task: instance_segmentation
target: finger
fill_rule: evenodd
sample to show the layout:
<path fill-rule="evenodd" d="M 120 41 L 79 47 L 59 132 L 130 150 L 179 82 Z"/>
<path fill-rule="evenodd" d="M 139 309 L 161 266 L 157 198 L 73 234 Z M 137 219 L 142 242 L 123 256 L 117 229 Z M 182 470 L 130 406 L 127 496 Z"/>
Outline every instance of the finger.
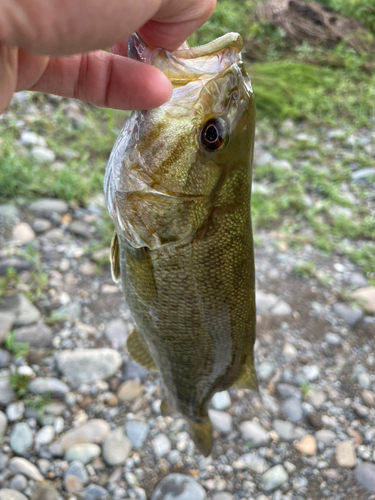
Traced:
<path fill-rule="evenodd" d="M 112 53 L 117 55 L 124 56 L 126 57 L 128 54 L 128 40 L 126 37 L 126 39 L 111 47 L 110 50 Z"/>
<path fill-rule="evenodd" d="M 10 49 L 5 45 L 0 43 L 0 90 L 1 88 L 0 97 L 0 114 L 5 110 L 11 100 L 16 87 L 17 75 L 17 49 Z"/>
<path fill-rule="evenodd" d="M 66 97 L 70 97 L 101 106 L 119 109 L 148 109 L 156 107 L 164 103 L 171 97 L 172 87 L 167 77 L 156 68 L 127 58 L 102 51 L 98 51 L 86 54 L 60 58 L 51 58 L 44 73 L 36 84 L 30 89 L 55 94 Z"/>
<path fill-rule="evenodd" d="M 19 48 L 18 53 L 18 63 L 17 82 L 17 86 L 16 91 L 24 89 L 32 88 L 35 84 L 40 78 L 43 74 L 48 64 L 49 58 L 48 56 L 37 56 L 32 54 Z"/>

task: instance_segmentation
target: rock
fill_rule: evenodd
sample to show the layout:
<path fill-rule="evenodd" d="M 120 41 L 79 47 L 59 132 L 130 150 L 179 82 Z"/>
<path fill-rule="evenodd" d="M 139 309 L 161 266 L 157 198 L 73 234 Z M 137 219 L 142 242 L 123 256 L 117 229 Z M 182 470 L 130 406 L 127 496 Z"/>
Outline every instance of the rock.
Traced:
<path fill-rule="evenodd" d="M 44 425 L 36 434 L 35 439 L 35 443 L 38 445 L 45 445 L 50 443 L 54 440 L 55 436 L 55 430 L 53 426 L 51 425 Z"/>
<path fill-rule="evenodd" d="M 268 470 L 267 472 L 262 475 L 261 480 L 261 487 L 265 493 L 271 492 L 281 486 L 284 482 L 288 481 L 289 477 L 287 473 L 282 465 L 276 465 Z"/>
<path fill-rule="evenodd" d="M 176 473 L 172 473 L 165 477 L 158 485 L 152 495 L 151 500 L 205 500 L 207 499 L 205 490 L 190 476 Z"/>
<path fill-rule="evenodd" d="M 168 454 L 171 449 L 171 443 L 168 437 L 164 434 L 157 434 L 152 441 L 153 446 L 155 454 L 158 458 L 160 458 Z"/>
<path fill-rule="evenodd" d="M 0 369 L 3 368 L 8 367 L 11 361 L 11 358 L 10 353 L 2 349 L 0 349 Z M 1 318 L 0 320 L 1 322 Z"/>
<path fill-rule="evenodd" d="M 358 462 L 354 472 L 354 476 L 357 482 L 371 493 L 375 493 L 375 465 L 367 462 Z"/>
<path fill-rule="evenodd" d="M 11 403 L 7 406 L 6 410 L 6 414 L 8 419 L 8 421 L 13 422 L 22 419 L 23 416 L 25 411 L 25 406 L 23 402 L 21 401 L 16 401 L 18 402 Z"/>
<path fill-rule="evenodd" d="M 313 389 L 308 392 L 307 397 L 308 402 L 314 406 L 315 408 L 319 408 L 323 405 L 326 400 L 326 396 L 324 392 L 320 390 Z"/>
<path fill-rule="evenodd" d="M 30 479 L 37 481 L 43 481 L 43 477 L 35 465 L 28 461 L 27 459 L 19 457 L 13 457 L 9 462 L 9 469 L 15 474 L 21 474 L 25 476 Z"/>
<path fill-rule="evenodd" d="M 56 398 L 60 398 L 64 397 L 69 391 L 69 387 L 62 381 L 58 379 L 54 378 L 46 378 L 38 377 L 30 381 L 28 388 L 32 394 L 37 394 L 42 396 L 48 394 L 52 397 Z"/>
<path fill-rule="evenodd" d="M 107 490 L 100 486 L 95 484 L 90 484 L 84 492 L 84 497 L 83 495 L 84 500 L 106 500 L 110 498 Z"/>
<path fill-rule="evenodd" d="M 276 391 L 279 396 L 283 398 L 288 398 L 293 396 L 297 398 L 301 397 L 300 396 L 300 393 L 298 389 L 294 386 L 290 384 L 282 383 L 278 383 L 276 386 Z"/>
<path fill-rule="evenodd" d="M 278 300 L 277 304 L 271 309 L 271 314 L 274 316 L 287 316 L 291 315 L 293 311 L 292 310 L 291 306 L 283 300 Z"/>
<path fill-rule="evenodd" d="M 234 498 L 234 497 L 231 493 L 227 492 L 219 492 L 215 494 L 214 494 L 212 498 L 212 500 L 233 500 Z"/>
<path fill-rule="evenodd" d="M 30 345 L 30 347 L 41 348 L 47 348 L 52 346 L 52 338 L 53 336 L 51 328 L 45 324 L 41 319 L 36 325 L 25 326 L 15 330 L 15 341 L 17 342 L 26 343 Z"/>
<path fill-rule="evenodd" d="M 0 406 L 5 406 L 9 404 L 15 397 L 15 395 L 16 395 L 14 391 L 11 387 L 8 379 L 0 379 Z"/>
<path fill-rule="evenodd" d="M 39 146 L 34 146 L 31 151 L 32 156 L 35 161 L 40 164 L 48 163 L 52 163 L 55 159 L 56 158 L 55 153 L 51 150 L 45 147 Z"/>
<path fill-rule="evenodd" d="M 28 146 L 37 146 L 46 147 L 47 145 L 45 139 L 41 136 L 37 135 L 35 132 L 29 131 L 23 131 L 20 136 L 20 141 L 23 145 Z"/>
<path fill-rule="evenodd" d="M 312 455 L 316 454 L 317 450 L 317 443 L 315 437 L 311 435 L 306 435 L 296 444 L 296 448 L 301 454 L 308 455 Z"/>
<path fill-rule="evenodd" d="M 333 305 L 333 309 L 337 316 L 345 320 L 350 326 L 354 326 L 357 323 L 363 318 L 364 314 L 362 309 L 357 308 L 353 308 L 342 303 L 337 303 Z"/>
<path fill-rule="evenodd" d="M 224 410 L 228 409 L 231 405 L 231 399 L 228 391 L 222 391 L 214 394 L 213 399 L 212 397 L 211 403 L 215 410 L 223 411 Z"/>
<path fill-rule="evenodd" d="M 340 345 L 342 341 L 340 336 L 337 334 L 332 332 L 328 332 L 325 336 L 325 340 L 326 340 L 328 344 L 333 345 Z"/>
<path fill-rule="evenodd" d="M 209 416 L 213 427 L 223 434 L 229 434 L 233 429 L 232 416 L 228 413 L 210 409 L 209 412 Z"/>
<path fill-rule="evenodd" d="M 272 163 L 272 165 L 274 169 L 288 171 L 292 170 L 292 166 L 290 162 L 288 160 L 282 159 L 280 160 L 274 160 Z"/>
<path fill-rule="evenodd" d="M 68 210 L 68 205 L 65 201 L 58 199 L 43 198 L 34 202 L 29 205 L 28 210 L 32 212 L 32 213 L 41 214 L 49 216 L 54 212 L 61 214 L 65 214 Z"/>
<path fill-rule="evenodd" d="M 248 453 L 241 456 L 240 459 L 245 465 L 246 469 L 248 469 L 255 473 L 259 474 L 263 474 L 267 469 L 268 465 L 265 459 L 261 458 L 256 452 L 251 452 L 253 453 Z"/>
<path fill-rule="evenodd" d="M 353 403 L 352 407 L 357 416 L 358 416 L 361 418 L 365 418 L 369 416 L 370 411 L 367 407 L 358 403 Z"/>
<path fill-rule="evenodd" d="M 52 224 L 51 223 L 48 219 L 40 218 L 36 218 L 33 222 L 32 226 L 33 228 L 36 233 L 43 233 L 51 229 L 52 228 Z"/>
<path fill-rule="evenodd" d="M 294 426 L 291 422 L 280 420 L 274 420 L 273 425 L 273 427 L 282 440 L 288 441 L 292 441 L 295 437 Z"/>
<path fill-rule="evenodd" d="M 320 376 L 320 370 L 318 366 L 314 365 L 307 365 L 303 367 L 303 372 L 307 380 L 311 382 L 314 381 L 316 381 Z"/>
<path fill-rule="evenodd" d="M 64 460 L 70 462 L 74 461 L 78 461 L 85 465 L 89 463 L 96 458 L 100 456 L 101 452 L 100 448 L 97 444 L 89 443 L 78 444 L 74 445 L 68 449 L 64 456 Z"/>
<path fill-rule="evenodd" d="M 67 432 L 61 437 L 61 441 L 62 451 L 65 452 L 73 446 L 77 444 L 88 443 L 101 444 L 110 430 L 110 426 L 105 420 L 97 419 L 93 419 L 80 426 L 72 429 Z"/>
<path fill-rule="evenodd" d="M 67 378 L 70 385 L 74 387 L 78 387 L 82 384 L 91 384 L 99 380 L 104 380 L 115 374 L 122 364 L 122 360 L 120 354 L 115 350 L 107 348 L 101 349 L 81 349 L 73 351 L 63 351 L 59 352 L 55 355 L 58 368 Z"/>
<path fill-rule="evenodd" d="M 251 447 L 258 447 L 267 445 L 270 441 L 270 437 L 267 432 L 258 422 L 254 421 L 245 421 L 240 424 L 239 429 L 240 427 L 241 436 L 244 441 L 250 441 Z"/>
<path fill-rule="evenodd" d="M 356 272 L 354 272 L 350 274 L 350 284 L 357 287 L 364 287 L 368 285 L 368 281 L 367 280 L 363 275 L 363 274 Z"/>
<path fill-rule="evenodd" d="M 38 309 L 22 294 L 19 294 L 6 297 L 4 297 L 0 303 L 0 312 L 6 312 L 14 315 L 14 326 L 22 326 L 30 324 L 38 321 L 41 315 Z"/>
<path fill-rule="evenodd" d="M 74 493 L 78 492 L 82 490 L 84 486 L 88 481 L 88 476 L 84 467 L 79 461 L 75 461 L 70 463 L 64 475 L 63 481 L 65 489 L 69 492 Z"/>
<path fill-rule="evenodd" d="M 21 492 L 25 490 L 27 486 L 27 481 L 25 477 L 21 474 L 16 474 L 11 480 L 10 484 L 10 488 Z"/>
<path fill-rule="evenodd" d="M 292 397 L 291 397 L 287 399 L 282 403 L 283 410 L 289 420 L 294 423 L 297 423 L 301 421 L 303 417 L 303 412 L 301 404 L 301 402 L 298 398 Z"/>
<path fill-rule="evenodd" d="M 352 179 L 353 181 L 358 183 L 362 183 L 370 179 L 375 176 L 375 168 L 371 167 L 367 167 L 369 168 L 364 168 L 357 170 L 356 171 L 352 173 Z"/>
<path fill-rule="evenodd" d="M 317 431 L 315 434 L 317 441 L 329 446 L 330 445 L 334 442 L 337 437 L 335 433 L 332 431 L 324 429 Z"/>
<path fill-rule="evenodd" d="M 121 349 L 125 347 L 127 338 L 128 338 L 128 333 L 126 323 L 120 318 L 118 318 L 109 322 L 105 330 L 105 334 L 111 345 L 112 349 Z"/>
<path fill-rule="evenodd" d="M 91 237 L 91 235 L 90 228 L 84 223 L 80 221 L 74 221 L 68 226 L 69 231 L 77 236 L 79 236 L 87 239 Z"/>
<path fill-rule="evenodd" d="M 4 489 L 0 489 L 0 500 L 28 500 L 27 497 L 17 490 L 5 488 Z"/>
<path fill-rule="evenodd" d="M 256 290 L 256 309 L 258 314 L 260 314 L 268 310 L 269 310 L 275 306 L 279 300 L 279 299 L 276 295 L 272 294 L 268 294 L 260 290 Z"/>
<path fill-rule="evenodd" d="M 64 233 L 61 229 L 57 228 L 54 228 L 45 233 L 44 238 L 50 241 L 50 242 L 57 243 L 63 240 L 64 238 Z"/>
<path fill-rule="evenodd" d="M 19 212 L 18 208 L 14 205 L 10 204 L 0 204 L 0 222 L 7 224 L 9 223 L 18 216 Z"/>
<path fill-rule="evenodd" d="M 134 448 L 141 448 L 143 445 L 147 437 L 150 428 L 148 423 L 146 422 L 134 420 L 129 420 L 125 425 L 125 429 L 126 433 Z"/>
<path fill-rule="evenodd" d="M 257 374 L 260 380 L 266 381 L 270 380 L 268 379 L 273 375 L 274 371 L 274 365 L 266 361 L 265 361 L 258 366 L 257 370 Z"/>
<path fill-rule="evenodd" d="M 375 286 L 369 286 L 367 287 L 360 288 L 351 293 L 351 298 L 357 301 L 360 306 L 369 314 L 375 314 Z"/>
<path fill-rule="evenodd" d="M 273 155 L 269 152 L 266 151 L 258 157 L 256 158 L 255 163 L 258 166 L 265 166 L 273 163 L 274 159 Z"/>
<path fill-rule="evenodd" d="M 13 451 L 18 455 L 22 455 L 32 447 L 33 443 L 33 436 L 30 428 L 27 423 L 21 422 L 23 423 L 17 423 L 14 427 L 11 434 L 10 439 L 10 445 Z"/>
<path fill-rule="evenodd" d="M 293 359 L 297 357 L 298 353 L 298 352 L 295 346 L 292 344 L 288 342 L 285 342 L 283 349 L 283 353 L 282 351 L 283 356 L 289 359 Z"/>
<path fill-rule="evenodd" d="M 47 484 L 39 484 L 32 492 L 30 498 L 30 500 L 61 500 L 61 496 L 59 492 L 51 485 Z"/>
<path fill-rule="evenodd" d="M 24 222 L 20 222 L 13 227 L 12 233 L 12 237 L 23 245 L 29 243 L 35 239 L 35 234 L 33 230 L 30 225 Z"/>
<path fill-rule="evenodd" d="M 6 312 L 2 311 L 4 312 L 0 312 L 0 344 L 2 344 L 5 340 L 9 333 L 11 332 L 15 317 L 14 314 Z"/>
<path fill-rule="evenodd" d="M 119 427 L 107 434 L 102 447 L 103 458 L 107 465 L 112 466 L 116 466 L 124 463 L 127 458 L 129 457 L 132 447 L 131 441 L 124 435 L 123 429 Z"/>
<path fill-rule="evenodd" d="M 374 404 L 375 406 L 375 393 L 371 391 L 367 390 L 363 390 L 361 394 L 362 399 L 365 404 L 370 407 L 372 407 Z"/>
<path fill-rule="evenodd" d="M 117 396 L 119 401 L 124 402 L 130 402 L 136 399 L 142 394 L 143 390 L 143 386 L 138 381 L 134 380 L 127 380 L 121 384 L 117 392 Z"/>
<path fill-rule="evenodd" d="M 6 415 L 5 416 L 4 412 L 0 411 L 0 445 L 2 442 L 3 438 L 5 435 L 7 429 L 8 423 Z"/>
<path fill-rule="evenodd" d="M 14 257 L 10 257 L 5 259 L 0 262 L 0 276 L 4 276 L 8 273 L 8 268 L 11 267 L 19 274 L 23 271 L 31 269 L 34 265 L 30 262 L 19 258 Z"/>
<path fill-rule="evenodd" d="M 338 443 L 336 447 L 336 460 L 339 467 L 348 468 L 353 468 L 356 463 L 356 456 L 353 443 L 350 441 L 343 441 Z"/>

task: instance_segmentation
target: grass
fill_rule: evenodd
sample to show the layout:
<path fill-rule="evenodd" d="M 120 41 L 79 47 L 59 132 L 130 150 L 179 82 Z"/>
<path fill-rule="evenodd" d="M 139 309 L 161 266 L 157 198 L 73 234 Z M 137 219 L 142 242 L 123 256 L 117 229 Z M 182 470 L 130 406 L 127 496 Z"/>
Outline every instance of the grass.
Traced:
<path fill-rule="evenodd" d="M 14 331 L 10 333 L 9 333 L 5 340 L 5 346 L 8 351 L 12 354 L 14 355 L 16 360 L 23 357 L 27 355 L 29 350 L 29 345 L 28 343 L 16 342 L 15 339 L 15 333 Z"/>

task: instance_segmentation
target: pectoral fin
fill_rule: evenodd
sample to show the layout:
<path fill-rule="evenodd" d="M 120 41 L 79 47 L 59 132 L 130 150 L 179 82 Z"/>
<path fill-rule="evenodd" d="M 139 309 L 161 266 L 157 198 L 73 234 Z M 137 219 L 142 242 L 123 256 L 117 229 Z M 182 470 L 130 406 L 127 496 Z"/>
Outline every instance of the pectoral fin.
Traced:
<path fill-rule="evenodd" d="M 200 453 L 201 453 L 206 457 L 211 453 L 212 447 L 212 426 L 208 416 L 207 416 L 204 421 L 200 423 L 194 422 L 192 420 L 188 420 L 190 432 L 191 437 Z"/>
<path fill-rule="evenodd" d="M 117 282 L 120 278 L 120 259 L 119 244 L 117 235 L 116 231 L 115 231 L 112 238 L 110 252 L 110 258 L 112 277 L 115 282 Z"/>
<path fill-rule="evenodd" d="M 253 357 L 249 355 L 246 359 L 239 377 L 235 383 L 232 387 L 235 389 L 250 389 L 258 392 L 258 383 L 254 365 Z"/>
<path fill-rule="evenodd" d="M 142 336 L 136 328 L 130 335 L 127 340 L 127 348 L 130 354 L 134 360 L 144 367 L 152 371 L 158 371 L 157 367 L 151 355 L 148 347 Z"/>
<path fill-rule="evenodd" d="M 173 409 L 166 398 L 164 398 L 161 403 L 160 410 L 162 415 L 165 416 L 170 416 L 176 413 L 175 409 L 174 411 Z"/>

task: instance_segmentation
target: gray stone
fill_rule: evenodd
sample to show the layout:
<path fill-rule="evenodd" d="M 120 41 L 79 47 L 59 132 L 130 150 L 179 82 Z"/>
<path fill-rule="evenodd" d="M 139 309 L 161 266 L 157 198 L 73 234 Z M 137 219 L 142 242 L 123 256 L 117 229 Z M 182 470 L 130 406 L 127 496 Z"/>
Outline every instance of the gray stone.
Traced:
<path fill-rule="evenodd" d="M 273 155 L 269 152 L 266 151 L 258 157 L 256 158 L 255 163 L 258 166 L 265 166 L 273 163 L 274 159 Z"/>
<path fill-rule="evenodd" d="M 7 406 L 6 410 L 6 414 L 8 419 L 8 421 L 13 422 L 22 419 L 23 416 L 25 411 L 25 406 L 23 402 L 21 401 L 16 401 L 18 402 L 11 403 Z"/>
<path fill-rule="evenodd" d="M 61 214 L 65 214 L 68 210 L 68 205 L 64 200 L 54 199 L 42 198 L 30 204 L 28 208 L 31 212 L 39 214 L 44 214 L 48 216 L 53 212 Z"/>
<path fill-rule="evenodd" d="M 260 380 L 267 381 L 268 381 L 271 376 L 273 375 L 274 371 L 274 366 L 273 364 L 266 361 L 265 361 L 259 365 L 257 369 L 257 374 Z"/>
<path fill-rule="evenodd" d="M 116 466 L 124 463 L 129 456 L 131 451 L 132 446 L 131 442 L 124 434 L 123 429 L 119 427 L 107 434 L 102 447 L 103 458 L 107 465 L 112 466 Z"/>
<path fill-rule="evenodd" d="M 298 398 L 292 397 L 283 401 L 282 406 L 283 410 L 286 415 L 291 422 L 296 423 L 301 421 L 303 417 L 303 412 L 301 404 L 301 402 Z"/>
<path fill-rule="evenodd" d="M 102 349 L 84 349 L 72 351 L 62 351 L 56 354 L 56 359 L 58 368 L 67 378 L 70 385 L 74 387 L 78 387 L 82 384 L 91 384 L 99 380 L 104 380 L 114 375 L 120 367 L 122 363 L 122 359 L 119 353 L 112 349 L 104 348 Z"/>
<path fill-rule="evenodd" d="M 32 156 L 35 161 L 40 164 L 48 163 L 52 163 L 55 159 L 56 158 L 55 153 L 51 150 L 45 147 L 39 146 L 34 146 L 31 151 Z"/>
<path fill-rule="evenodd" d="M 308 392 L 307 397 L 308 402 L 314 406 L 316 408 L 318 408 L 322 406 L 326 400 L 326 396 L 324 392 L 321 390 L 313 389 Z"/>
<path fill-rule="evenodd" d="M 222 411 L 228 409 L 231 405 L 231 399 L 228 391 L 223 391 L 215 393 L 211 401 L 213 408 L 216 410 Z"/>
<path fill-rule="evenodd" d="M 3 311 L 1 312 L 0 313 L 0 344 L 2 344 L 5 340 L 9 333 L 11 332 L 15 317 L 14 314 Z"/>
<path fill-rule="evenodd" d="M 268 294 L 260 290 L 256 290 L 256 305 L 257 313 L 262 313 L 273 308 L 277 303 L 279 299 L 276 295 L 272 294 Z"/>
<path fill-rule="evenodd" d="M 80 426 L 72 429 L 67 432 L 61 437 L 61 441 L 62 451 L 64 452 L 71 448 L 74 444 L 88 443 L 101 444 L 110 430 L 110 426 L 105 420 L 97 419 L 93 419 Z"/>
<path fill-rule="evenodd" d="M 55 398 L 61 398 L 65 396 L 69 391 L 69 387 L 62 381 L 58 379 L 54 378 L 46 378 L 38 377 L 30 381 L 28 389 L 32 394 L 45 395 L 49 395 Z"/>
<path fill-rule="evenodd" d="M 354 475 L 357 482 L 371 493 L 375 493 L 375 465 L 367 462 L 358 462 L 354 472 Z"/>
<path fill-rule="evenodd" d="M 31 269 L 34 265 L 30 262 L 16 257 L 10 257 L 5 259 L 0 262 L 0 276 L 5 276 L 7 273 L 9 268 L 12 267 L 17 273 L 21 273 L 23 271 Z"/>
<path fill-rule="evenodd" d="M 125 347 L 128 336 L 127 326 L 124 321 L 120 318 L 118 318 L 109 322 L 105 330 L 105 334 L 110 343 L 113 349 L 121 349 Z"/>
<path fill-rule="evenodd" d="M 9 404 L 15 397 L 15 393 L 13 389 L 11 387 L 8 379 L 0 379 L 0 406 L 5 406 Z"/>
<path fill-rule="evenodd" d="M 267 445 L 270 441 L 270 437 L 267 432 L 258 422 L 254 421 L 244 421 L 239 426 L 242 438 L 245 441 L 249 441 L 253 447 L 258 447 Z"/>
<path fill-rule="evenodd" d="M 150 428 L 148 423 L 146 422 L 134 420 L 129 420 L 125 425 L 125 429 L 126 433 L 134 448 L 141 448 L 143 445 L 147 437 Z"/>
<path fill-rule="evenodd" d="M 14 205 L 10 204 L 0 204 L 0 221 L 7 224 L 17 217 L 18 217 L 19 212 L 18 208 Z"/>
<path fill-rule="evenodd" d="M 213 495 L 212 500 L 233 500 L 234 498 L 234 497 L 231 493 L 227 492 L 218 492 Z"/>
<path fill-rule="evenodd" d="M 55 436 L 55 430 L 53 426 L 51 425 L 45 425 L 36 433 L 35 440 L 35 444 L 40 445 L 45 445 L 50 443 L 54 440 Z"/>
<path fill-rule="evenodd" d="M 39 484 L 32 492 L 30 498 L 30 500 L 61 500 L 61 496 L 59 492 L 51 485 L 45 483 L 43 484 Z"/>
<path fill-rule="evenodd" d="M 18 457 L 13 457 L 9 462 L 9 469 L 15 474 L 21 474 L 33 480 L 38 481 L 43 481 L 43 477 L 35 465 L 30 462 L 24 458 Z"/>
<path fill-rule="evenodd" d="M 0 490 L 0 500 L 28 500 L 27 497 L 17 490 L 5 488 Z"/>
<path fill-rule="evenodd" d="M 71 462 L 76 460 L 80 462 L 84 465 L 89 463 L 96 458 L 100 456 L 101 452 L 100 448 L 97 444 L 89 443 L 83 443 L 81 444 L 77 444 L 73 446 L 68 449 L 64 456 L 64 460 Z"/>
<path fill-rule="evenodd" d="M 325 340 L 331 345 L 340 345 L 342 341 L 340 336 L 338 334 L 331 332 L 329 332 L 325 334 Z"/>
<path fill-rule="evenodd" d="M 283 398 L 295 397 L 299 397 L 300 393 L 298 389 L 294 386 L 290 384 L 280 383 L 276 385 L 276 390 L 277 394 Z"/>
<path fill-rule="evenodd" d="M 63 480 L 65 489 L 69 492 L 73 493 L 78 492 L 82 490 L 84 486 L 88 481 L 88 476 L 86 471 L 83 465 L 79 461 L 71 462 L 66 471 Z"/>
<path fill-rule="evenodd" d="M 157 434 L 152 441 L 154 451 L 157 458 L 160 458 L 168 454 L 171 449 L 171 443 L 168 437 L 164 434 Z"/>
<path fill-rule="evenodd" d="M 59 316 L 68 321 L 73 322 L 79 319 L 81 315 L 81 306 L 79 302 L 72 302 L 70 303 L 62 306 L 54 311 L 55 316 Z"/>
<path fill-rule="evenodd" d="M 289 477 L 287 473 L 282 465 L 276 465 L 268 470 L 267 472 L 262 475 L 261 480 L 261 487 L 265 493 L 271 492 L 281 486 L 284 482 L 288 481 Z"/>
<path fill-rule="evenodd" d="M 328 210 L 329 215 L 333 218 L 338 218 L 343 217 L 349 219 L 353 216 L 353 211 L 349 207 L 345 207 L 337 204 L 333 204 Z"/>
<path fill-rule="evenodd" d="M 229 434 L 233 429 L 232 416 L 228 413 L 211 409 L 209 411 L 209 416 L 213 427 L 223 434 Z"/>
<path fill-rule="evenodd" d="M 354 182 L 361 183 L 365 182 L 365 181 L 373 179 L 375 176 L 375 168 L 371 167 L 367 168 L 363 168 L 356 171 L 352 173 L 352 179 Z"/>
<path fill-rule="evenodd" d="M 355 307 L 351 307 L 345 304 L 341 303 L 336 303 L 333 307 L 334 313 L 345 321 L 351 326 L 353 326 L 357 323 L 363 318 L 364 314 L 363 310 L 359 308 Z"/>
<path fill-rule="evenodd" d="M 107 490 L 100 486 L 95 484 L 90 484 L 84 492 L 84 500 L 105 500 L 109 499 L 109 494 Z"/>
<path fill-rule="evenodd" d="M 72 221 L 68 228 L 70 232 L 76 235 L 87 239 L 90 238 L 91 234 L 89 226 L 86 224 L 80 221 Z"/>
<path fill-rule="evenodd" d="M 48 219 L 40 218 L 36 218 L 33 222 L 32 226 L 35 232 L 38 233 L 43 233 L 51 229 L 52 228 L 52 224 Z"/>
<path fill-rule="evenodd" d="M 290 305 L 283 300 L 279 300 L 275 306 L 271 309 L 271 314 L 274 316 L 288 316 L 292 314 L 292 309 Z"/>
<path fill-rule="evenodd" d="M 13 296 L 3 297 L 2 301 L 0 304 L 0 312 L 5 312 L 10 313 L 14 315 L 14 326 L 22 326 L 30 324 L 38 321 L 41 315 L 38 309 L 28 300 L 26 296 L 22 294 L 14 295 Z"/>
<path fill-rule="evenodd" d="M 33 444 L 33 436 L 30 428 L 27 423 L 22 422 L 16 424 L 13 429 L 10 438 L 10 445 L 12 449 L 15 453 L 19 455 L 23 455 L 27 451 L 32 448 Z"/>
<path fill-rule="evenodd" d="M 9 460 L 9 456 L 4 453 L 0 452 L 0 472 L 4 470 L 7 466 Z"/>
<path fill-rule="evenodd" d="M 0 445 L 2 442 L 2 440 L 5 435 L 7 428 L 8 424 L 6 414 L 5 416 L 4 412 L 0 411 Z"/>
<path fill-rule="evenodd" d="M 319 378 L 320 374 L 320 370 L 318 366 L 314 365 L 305 365 L 303 368 L 303 372 L 307 380 L 311 382 L 316 380 Z"/>
<path fill-rule="evenodd" d="M 337 437 L 335 433 L 332 431 L 324 429 L 317 431 L 315 434 L 317 441 L 329 446 L 329 445 L 333 444 L 333 443 Z"/>
<path fill-rule="evenodd" d="M 289 441 L 293 441 L 291 440 L 295 439 L 294 425 L 290 422 L 276 419 L 273 423 L 273 427 L 282 440 Z"/>
<path fill-rule="evenodd" d="M 248 469 L 255 473 L 259 474 L 263 474 L 267 469 L 268 465 L 265 459 L 261 458 L 258 454 L 258 453 L 253 452 L 242 455 L 240 458 L 244 463 L 247 469 Z"/>
<path fill-rule="evenodd" d="M 11 479 L 10 484 L 10 488 L 21 492 L 25 490 L 27 486 L 27 479 L 21 474 L 17 474 Z"/>
<path fill-rule="evenodd" d="M 368 281 L 367 280 L 361 273 L 357 272 L 353 272 L 350 276 L 350 284 L 354 286 L 360 287 L 364 287 L 368 285 Z"/>
<path fill-rule="evenodd" d="M 38 135 L 34 132 L 30 131 L 23 131 L 20 136 L 20 141 L 23 145 L 28 146 L 38 146 L 45 147 L 48 145 L 43 137 Z"/>
<path fill-rule="evenodd" d="M 29 224 L 24 222 L 20 222 L 13 227 L 12 232 L 12 236 L 19 244 L 23 245 L 29 243 L 35 239 L 35 234 L 33 230 Z"/>
<path fill-rule="evenodd" d="M 280 160 L 274 160 L 272 163 L 272 165 L 274 169 L 288 171 L 292 170 L 292 166 L 290 162 L 288 160 L 282 159 Z"/>
<path fill-rule="evenodd" d="M 10 363 L 11 359 L 11 358 L 10 354 L 6 351 L 2 349 L 0 349 L 0 369 L 3 368 L 8 367 Z M 1 322 L 1 318 L 0 320 Z"/>
<path fill-rule="evenodd" d="M 19 328 L 15 330 L 15 341 L 28 344 L 32 347 L 38 348 L 51 347 L 52 345 L 52 337 L 53 337 L 51 328 L 45 324 L 41 319 L 36 325 L 26 326 Z"/>
<path fill-rule="evenodd" d="M 176 473 L 172 473 L 165 477 L 158 485 L 152 495 L 151 500 L 205 500 L 207 499 L 205 490 L 190 476 Z"/>

